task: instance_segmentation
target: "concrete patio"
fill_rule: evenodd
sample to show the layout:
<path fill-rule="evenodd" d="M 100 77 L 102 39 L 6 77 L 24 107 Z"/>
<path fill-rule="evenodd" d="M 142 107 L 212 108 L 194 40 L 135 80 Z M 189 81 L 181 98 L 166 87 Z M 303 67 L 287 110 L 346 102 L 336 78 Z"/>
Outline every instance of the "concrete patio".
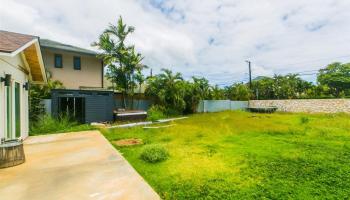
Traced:
<path fill-rule="evenodd" d="M 26 140 L 24 145 L 26 157 L 26 163 L 12 168 L 0 169 L 0 200 L 28 200 L 33 199 L 37 200 L 46 199 L 54 200 L 59 199 L 72 199 L 76 200 L 81 199 L 129 199 L 136 200 L 141 199 L 150 200 L 160 198 L 154 191 L 131 166 L 111 145 L 98 131 L 86 131 L 86 132 L 59 134 L 43 136 L 30 137 Z"/>

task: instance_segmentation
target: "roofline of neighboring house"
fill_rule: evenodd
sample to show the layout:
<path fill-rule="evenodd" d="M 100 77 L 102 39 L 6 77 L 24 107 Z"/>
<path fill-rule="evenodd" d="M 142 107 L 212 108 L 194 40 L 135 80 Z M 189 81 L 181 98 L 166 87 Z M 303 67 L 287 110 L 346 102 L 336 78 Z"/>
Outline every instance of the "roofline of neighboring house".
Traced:
<path fill-rule="evenodd" d="M 77 53 L 83 55 L 93 56 L 97 56 L 99 54 L 95 53 L 97 54 L 92 53 L 80 52 L 78 51 L 68 50 L 60 48 L 50 47 L 42 46 L 41 45 L 42 49 L 56 50 L 65 51 L 63 52 Z"/>
<path fill-rule="evenodd" d="M 41 44 L 42 49 L 57 50 L 66 52 L 77 53 L 83 55 L 93 56 L 97 56 L 98 54 L 98 53 L 88 49 L 86 49 L 79 47 L 71 45 L 65 44 L 51 40 L 46 39 L 42 39 L 44 40 L 57 43 L 61 45 L 63 45 L 71 47 L 80 49 L 85 51 L 89 51 L 90 52 L 85 52 L 77 50 L 74 50 L 63 48 L 51 46 L 45 45 L 47 44 L 42 44 L 39 39 L 40 46 Z"/>

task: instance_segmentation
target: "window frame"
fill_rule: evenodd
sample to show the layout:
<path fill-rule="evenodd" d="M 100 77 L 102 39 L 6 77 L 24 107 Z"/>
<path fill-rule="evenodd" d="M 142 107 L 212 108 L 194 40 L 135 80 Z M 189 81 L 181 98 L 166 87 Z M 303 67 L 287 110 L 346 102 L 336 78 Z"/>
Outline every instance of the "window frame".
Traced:
<path fill-rule="evenodd" d="M 81 70 L 81 57 L 79 56 L 73 56 L 73 69 L 76 70 Z M 78 61 L 78 63 L 75 62 Z M 75 65 L 78 64 L 79 63 L 79 65 Z"/>
<path fill-rule="evenodd" d="M 57 68 L 63 68 L 63 58 L 62 54 L 54 54 L 54 67 Z M 60 64 L 59 66 L 56 59 L 57 59 L 60 58 Z"/>

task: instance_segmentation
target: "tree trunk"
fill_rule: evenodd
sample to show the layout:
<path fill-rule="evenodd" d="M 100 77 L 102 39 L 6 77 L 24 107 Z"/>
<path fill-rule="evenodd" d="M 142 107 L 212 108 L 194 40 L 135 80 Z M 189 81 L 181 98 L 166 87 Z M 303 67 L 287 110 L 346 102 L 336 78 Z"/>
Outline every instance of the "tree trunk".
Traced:
<path fill-rule="evenodd" d="M 124 109 L 127 109 L 126 100 L 127 93 L 128 89 L 127 82 L 125 79 L 124 86 L 124 90 L 122 94 L 123 94 L 123 99 Z"/>
<path fill-rule="evenodd" d="M 139 106 L 141 98 L 141 84 L 139 84 L 139 97 L 137 105 L 138 110 L 139 108 Z"/>

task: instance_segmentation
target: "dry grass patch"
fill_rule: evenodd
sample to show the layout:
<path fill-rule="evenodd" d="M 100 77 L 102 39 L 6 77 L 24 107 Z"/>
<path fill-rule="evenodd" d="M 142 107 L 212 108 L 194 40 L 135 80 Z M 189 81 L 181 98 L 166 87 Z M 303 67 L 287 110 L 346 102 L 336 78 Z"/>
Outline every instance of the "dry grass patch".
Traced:
<path fill-rule="evenodd" d="M 119 147 L 125 147 L 129 146 L 142 145 L 143 143 L 142 139 L 133 138 L 129 139 L 123 139 L 111 142 L 114 144 Z"/>

